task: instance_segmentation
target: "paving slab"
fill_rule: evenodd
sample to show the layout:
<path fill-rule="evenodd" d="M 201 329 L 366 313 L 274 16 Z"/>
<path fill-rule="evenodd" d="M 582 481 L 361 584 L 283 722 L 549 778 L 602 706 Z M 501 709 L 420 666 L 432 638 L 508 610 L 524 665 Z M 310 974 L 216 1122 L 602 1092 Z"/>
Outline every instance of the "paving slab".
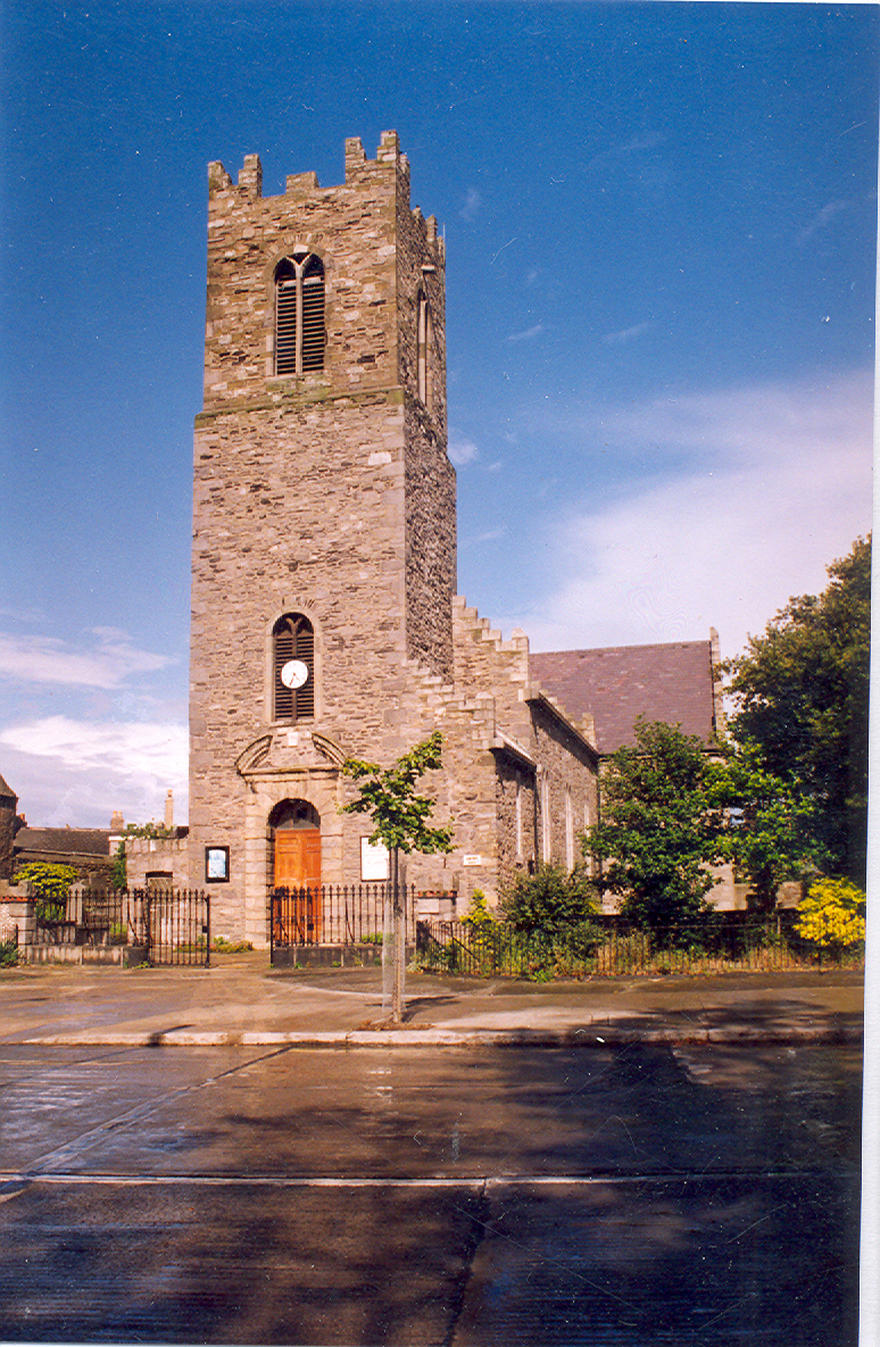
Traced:
<path fill-rule="evenodd" d="M 210 968 L 125 969 L 110 967 L 40 965 L 0 971 L 0 1042 L 44 1045 L 189 1046 L 269 1045 L 362 1047 L 557 1044 L 588 1046 L 615 1041 L 732 1042 L 804 1040 L 827 1042 L 856 1041 L 862 1033 L 863 976 L 850 970 L 593 979 L 543 984 L 500 978 L 482 980 L 423 974 L 408 975 L 404 1025 L 389 1028 L 382 998 L 381 968 L 272 970 L 264 953 L 216 956 Z"/>

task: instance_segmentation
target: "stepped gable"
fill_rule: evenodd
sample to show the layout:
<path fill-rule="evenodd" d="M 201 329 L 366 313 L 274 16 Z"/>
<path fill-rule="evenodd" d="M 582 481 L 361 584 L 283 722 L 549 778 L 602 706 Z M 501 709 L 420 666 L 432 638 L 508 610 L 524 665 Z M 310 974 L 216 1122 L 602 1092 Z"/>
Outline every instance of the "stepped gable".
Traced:
<path fill-rule="evenodd" d="M 466 598 L 456 595 L 452 603 L 455 683 L 457 687 L 483 691 L 496 697 L 500 710 L 514 712 L 517 706 L 525 702 L 530 682 L 528 637 L 517 629 L 509 640 L 505 640 L 500 632 L 492 628 L 489 620 L 480 616 L 475 608 L 468 607 Z"/>
<path fill-rule="evenodd" d="M 713 640 L 536 653 L 530 656 L 531 676 L 578 721 L 590 714 L 594 717 L 597 747 L 602 755 L 611 753 L 621 746 L 634 744 L 634 725 L 638 718 L 680 725 L 683 732 L 697 736 L 708 746 L 717 739 L 715 650 Z"/>

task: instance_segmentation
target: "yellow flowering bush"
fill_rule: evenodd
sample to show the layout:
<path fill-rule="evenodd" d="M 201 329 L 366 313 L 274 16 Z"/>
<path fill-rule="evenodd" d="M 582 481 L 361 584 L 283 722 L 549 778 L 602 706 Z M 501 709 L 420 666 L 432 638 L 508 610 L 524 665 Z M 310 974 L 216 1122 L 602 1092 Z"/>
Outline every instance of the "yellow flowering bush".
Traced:
<path fill-rule="evenodd" d="M 865 917 L 866 897 L 863 891 L 846 879 L 823 878 L 813 883 L 806 898 L 798 906 L 798 915 L 794 928 L 800 936 L 823 950 L 840 952 L 863 941 L 865 937 Z"/>

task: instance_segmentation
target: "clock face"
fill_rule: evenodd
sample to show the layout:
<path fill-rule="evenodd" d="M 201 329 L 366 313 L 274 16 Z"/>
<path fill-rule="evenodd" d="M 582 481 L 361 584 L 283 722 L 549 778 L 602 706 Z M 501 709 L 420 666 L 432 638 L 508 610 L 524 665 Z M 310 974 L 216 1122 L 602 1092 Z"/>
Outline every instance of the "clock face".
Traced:
<path fill-rule="evenodd" d="M 291 689 L 298 689 L 306 683 L 309 673 L 308 666 L 301 660 L 290 660 L 283 665 L 280 671 L 280 679 L 284 686 Z"/>

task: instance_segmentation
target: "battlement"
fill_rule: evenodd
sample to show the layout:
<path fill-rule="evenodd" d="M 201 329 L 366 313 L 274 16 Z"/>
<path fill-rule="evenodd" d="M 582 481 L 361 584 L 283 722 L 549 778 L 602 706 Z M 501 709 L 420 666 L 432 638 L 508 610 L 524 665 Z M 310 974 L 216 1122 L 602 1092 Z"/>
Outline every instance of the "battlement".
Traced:
<path fill-rule="evenodd" d="M 400 151 L 397 131 L 383 131 L 374 160 L 367 158 L 362 142 L 357 136 L 345 140 L 345 180 L 343 186 L 374 185 L 377 176 L 397 175 L 408 195 L 410 167 L 407 156 Z M 243 198 L 262 199 L 262 167 L 259 154 L 247 154 L 235 184 L 221 161 L 212 161 L 208 167 L 209 197 L 220 204 L 226 199 L 230 204 Z M 315 172 L 309 171 L 290 175 L 286 179 L 285 196 L 301 199 L 321 191 L 334 191 L 335 187 L 322 189 Z M 432 226 L 428 222 L 428 236 L 436 240 L 436 220 Z"/>

